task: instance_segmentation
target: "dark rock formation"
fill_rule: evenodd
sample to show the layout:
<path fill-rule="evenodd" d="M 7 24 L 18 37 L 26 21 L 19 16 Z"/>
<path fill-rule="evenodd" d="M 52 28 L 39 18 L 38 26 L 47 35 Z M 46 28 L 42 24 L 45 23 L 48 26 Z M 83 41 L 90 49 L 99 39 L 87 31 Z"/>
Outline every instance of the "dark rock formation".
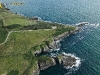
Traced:
<path fill-rule="evenodd" d="M 64 68 L 68 68 L 71 67 L 76 64 L 76 60 L 78 60 L 76 58 L 69 55 L 62 54 L 57 57 L 59 61 L 59 65 L 60 63 Z"/>
<path fill-rule="evenodd" d="M 44 48 L 43 49 L 42 53 L 49 52 L 50 52 L 50 50 L 48 46 L 47 46 Z"/>
<path fill-rule="evenodd" d="M 53 58 L 49 58 L 49 60 L 45 60 L 40 62 L 41 61 L 38 62 L 39 68 L 40 70 L 44 70 L 51 66 L 54 66 L 56 64 L 54 59 Z"/>
<path fill-rule="evenodd" d="M 55 49 L 59 48 L 59 44 L 56 42 L 59 41 L 59 43 L 62 39 L 72 34 L 74 34 L 80 31 L 81 29 L 78 27 L 77 26 L 75 30 L 70 32 L 70 34 L 67 32 L 64 33 L 58 36 L 53 38 L 53 40 L 50 44 L 46 44 L 46 47 L 44 47 L 39 50 L 35 52 L 35 55 L 38 55 L 42 53 L 49 52 L 52 50 L 50 49 Z"/>
<path fill-rule="evenodd" d="M 82 22 L 77 24 L 78 27 L 83 26 L 87 24 L 89 24 L 89 22 Z"/>
<path fill-rule="evenodd" d="M 78 27 L 75 27 L 77 28 L 73 31 L 70 31 L 70 33 L 68 32 L 66 32 L 56 37 L 54 37 L 54 41 L 58 41 L 59 40 L 60 41 L 64 38 L 72 34 L 74 34 L 80 31 L 82 29 Z"/>
<path fill-rule="evenodd" d="M 53 40 L 52 44 L 51 42 L 49 46 L 50 49 L 54 49 L 58 47 L 58 46 L 56 42 L 56 41 Z"/>
<path fill-rule="evenodd" d="M 40 50 L 38 50 L 34 52 L 33 51 L 33 55 L 37 56 L 42 53 L 42 52 L 41 48 Z"/>
<path fill-rule="evenodd" d="M 39 20 L 39 18 L 37 17 L 32 17 L 28 19 L 32 20 Z"/>

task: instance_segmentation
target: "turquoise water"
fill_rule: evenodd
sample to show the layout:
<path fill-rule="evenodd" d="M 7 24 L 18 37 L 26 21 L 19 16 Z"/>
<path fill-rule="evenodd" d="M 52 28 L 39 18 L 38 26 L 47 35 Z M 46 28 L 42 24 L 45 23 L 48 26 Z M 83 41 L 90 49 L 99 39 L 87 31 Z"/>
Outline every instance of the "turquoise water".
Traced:
<path fill-rule="evenodd" d="M 46 21 L 59 22 L 59 23 L 70 24 L 75 24 L 81 22 L 86 22 L 84 21 L 90 22 L 90 24 L 82 27 L 83 30 L 80 32 L 76 34 L 70 36 L 66 38 L 61 41 L 61 46 L 59 51 L 55 53 L 59 53 L 63 51 L 67 53 L 71 53 L 75 55 L 80 58 L 81 58 L 81 66 L 80 64 L 79 69 L 75 70 L 75 71 L 71 69 L 69 70 L 63 69 L 62 66 L 58 65 L 51 67 L 44 71 L 41 71 L 40 75 L 100 75 L 100 27 L 99 25 L 95 25 L 93 24 L 97 23 L 95 24 L 100 23 L 100 0 L 18 0 L 21 2 L 25 2 L 25 5 L 19 6 L 6 6 L 8 7 L 14 12 L 18 12 L 18 13 L 23 15 L 29 17 L 37 16 Z M 19 1 L 17 0 L 0 0 L 2 2 L 10 3 L 12 1 Z"/>

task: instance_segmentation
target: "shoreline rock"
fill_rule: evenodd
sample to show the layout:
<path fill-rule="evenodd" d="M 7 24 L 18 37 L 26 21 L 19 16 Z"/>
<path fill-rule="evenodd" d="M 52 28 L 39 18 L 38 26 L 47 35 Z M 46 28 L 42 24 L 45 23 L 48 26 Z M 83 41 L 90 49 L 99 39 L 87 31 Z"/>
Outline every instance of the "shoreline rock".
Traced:
<path fill-rule="evenodd" d="M 83 26 L 87 24 L 89 24 L 89 22 L 82 22 L 75 25 L 79 26 L 77 27 Z"/>
<path fill-rule="evenodd" d="M 78 27 L 77 26 L 75 30 L 70 32 L 71 33 L 66 32 L 56 37 L 54 37 L 54 41 L 58 41 L 59 40 L 60 41 L 68 36 L 72 34 L 74 34 L 80 31 L 82 29 Z"/>
<path fill-rule="evenodd" d="M 54 40 L 48 45 L 45 46 L 47 47 L 44 47 L 41 49 L 35 52 L 35 54 L 36 56 L 42 53 L 50 52 L 52 50 L 50 49 L 55 49 L 59 48 L 59 44 L 58 44 L 60 41 L 68 36 L 72 35 L 70 34 L 75 34 L 80 31 L 81 31 L 81 28 L 77 27 L 76 28 L 75 30 L 70 32 L 71 33 L 66 32 L 56 37 L 52 38 Z"/>
<path fill-rule="evenodd" d="M 39 71 L 44 70 L 48 68 L 57 64 L 59 64 L 63 66 L 65 68 L 71 67 L 72 66 L 76 64 L 76 60 L 75 57 L 67 56 L 63 54 L 60 55 L 56 57 L 50 57 L 48 58 L 52 61 L 48 62 L 46 61 L 48 60 L 46 60 L 42 62 L 38 62 L 39 70 L 35 73 L 41 72 Z M 66 37 L 72 34 L 74 34 L 80 31 L 81 29 L 78 27 L 76 27 L 75 31 L 70 32 L 70 34 L 68 34 L 68 32 L 62 34 L 57 37 L 53 38 L 53 42 L 51 44 L 50 42 L 49 48 L 47 45 L 43 50 L 44 54 L 46 52 L 50 52 L 52 48 L 53 49 L 54 49 L 58 47 L 57 41 L 58 42 L 59 40 L 59 42 Z M 39 74 L 35 74 L 33 75 L 37 75 Z M 43 51 L 39 52 L 40 53 Z"/>
<path fill-rule="evenodd" d="M 46 61 L 38 62 L 39 70 L 44 70 L 50 67 L 51 66 L 52 66 L 56 65 L 55 60 L 52 58 L 50 58 L 50 61 L 44 60 Z"/>
<path fill-rule="evenodd" d="M 76 64 L 76 60 L 78 60 L 74 57 L 69 56 L 69 55 L 62 54 L 57 57 L 59 61 L 59 65 L 60 64 L 65 68 L 67 69 L 71 67 Z"/>

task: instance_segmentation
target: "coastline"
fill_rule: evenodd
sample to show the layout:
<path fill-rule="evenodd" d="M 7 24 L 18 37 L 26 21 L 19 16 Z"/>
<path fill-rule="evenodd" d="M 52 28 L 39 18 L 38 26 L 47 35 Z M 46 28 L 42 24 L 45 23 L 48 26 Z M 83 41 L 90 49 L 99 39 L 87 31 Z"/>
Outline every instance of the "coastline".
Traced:
<path fill-rule="evenodd" d="M 56 56 L 52 57 L 49 58 L 53 60 L 51 62 L 54 64 L 48 63 L 48 65 L 44 64 L 43 64 L 42 63 L 41 67 L 42 68 L 44 69 L 40 69 L 39 68 L 38 66 L 38 71 L 37 69 L 34 73 L 34 75 L 38 75 L 40 72 L 42 70 L 48 69 L 50 67 L 56 65 L 59 61 L 59 65 L 63 65 L 62 66 L 64 65 L 60 62 L 63 62 L 67 59 L 62 60 L 64 55 L 65 58 L 68 58 L 72 59 L 70 62 L 70 63 L 75 62 L 76 62 L 76 65 L 73 63 L 72 66 L 68 66 L 68 65 L 64 67 L 67 69 L 72 68 L 75 66 L 78 67 L 80 64 L 80 60 L 77 56 L 76 58 L 75 56 L 70 58 L 71 57 L 66 57 L 68 56 L 72 56 L 74 55 L 65 54 L 61 54 L 60 58 L 59 59 L 59 55 L 55 57 Z M 73 34 L 75 34 L 81 30 L 81 29 L 77 27 L 74 32 L 73 30 L 69 35 L 68 32 L 66 32 L 58 36 L 53 38 L 53 41 L 47 49 L 47 47 L 43 49 L 45 50 L 44 53 L 46 52 L 50 52 L 52 48 L 53 49 L 57 49 L 57 48 L 59 45 L 57 43 L 58 40 L 59 42 L 63 40 L 65 38 Z M 42 51 L 38 52 L 39 54 L 37 55 L 41 54 Z M 68 61 L 67 60 L 65 64 L 67 64 Z M 41 64 L 37 64 L 39 65 Z M 43 67 L 42 65 L 44 65 Z M 70 59 L 68 59 L 68 60 L 69 60 Z M 74 60 L 76 61 L 73 61 Z M 77 63 L 77 61 L 78 61 L 78 62 Z M 66 67 L 67 67 L 68 68 L 66 68 Z"/>
<path fill-rule="evenodd" d="M 64 32 L 57 36 L 55 37 L 52 37 L 52 40 L 49 45 L 46 44 L 46 47 L 41 47 L 40 50 L 38 50 L 36 52 L 34 52 L 35 54 L 34 53 L 32 57 L 35 56 L 36 59 L 37 55 L 41 54 L 41 53 L 50 52 L 51 51 L 51 49 L 56 49 L 58 47 L 58 44 L 55 42 L 60 41 L 68 36 L 70 36 L 71 34 L 74 34 L 80 31 L 81 29 L 79 27 L 75 27 L 75 30 L 74 31 L 73 30 L 69 32 L 67 31 L 67 32 Z M 38 60 L 36 64 L 37 64 L 37 69 L 33 70 L 35 72 L 33 73 L 34 75 L 38 75 L 40 71 L 40 70 L 44 70 L 50 67 L 50 66 L 52 66 L 56 64 L 56 61 L 55 58 L 51 58 L 51 57 L 46 57 L 47 60 L 44 60 L 44 57 L 42 57 L 42 60 L 43 62 L 39 62 Z M 59 23 L 56 23 L 56 24 L 64 26 L 63 25 L 65 26 L 64 24 L 59 24 Z M 8 12 L 8 11 L 11 12 L 10 10 L 8 10 L 8 8 L 6 8 Z M 25 18 L 29 19 L 26 16 Z M 42 20 L 42 22 L 46 22 Z M 22 16 L 18 14 L 17 15 Z M 59 60 L 59 59 L 57 58 Z M 16 13 L 15 14 L 16 14 Z M 23 16 L 24 17 L 24 16 Z M 31 19 L 32 20 L 32 19 Z M 47 22 L 48 23 L 48 22 Z M 52 23 L 52 22 L 51 22 Z M 74 27 L 74 26 L 73 27 Z M 63 29 L 63 28 L 62 29 Z M 8 38 L 8 37 L 7 37 Z M 4 42 L 5 43 L 5 42 Z"/>

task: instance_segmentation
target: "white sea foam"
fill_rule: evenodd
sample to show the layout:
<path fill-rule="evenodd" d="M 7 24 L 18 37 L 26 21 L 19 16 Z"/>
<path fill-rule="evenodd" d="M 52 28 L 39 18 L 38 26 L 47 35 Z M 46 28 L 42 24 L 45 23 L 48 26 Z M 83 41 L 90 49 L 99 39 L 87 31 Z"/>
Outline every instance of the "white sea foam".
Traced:
<path fill-rule="evenodd" d="M 75 24 L 77 25 L 81 25 L 82 24 L 87 25 L 91 24 L 88 22 L 82 22 Z"/>
<path fill-rule="evenodd" d="M 59 49 L 61 48 L 58 48 L 54 50 L 58 51 L 61 50 Z"/>
<path fill-rule="evenodd" d="M 90 26 L 98 27 L 100 24 L 98 23 L 96 24 L 90 24 Z"/>
<path fill-rule="evenodd" d="M 70 67 L 71 66 L 66 67 L 66 69 L 70 69 L 75 68 L 73 69 L 78 69 L 81 64 L 81 59 L 78 57 L 77 57 L 73 54 L 62 52 L 63 55 L 67 56 L 71 56 L 71 57 L 76 59 L 76 63 Z"/>
<path fill-rule="evenodd" d="M 59 43 L 60 43 L 61 40 L 58 40 L 54 42 Z"/>
<path fill-rule="evenodd" d="M 50 56 L 52 57 L 56 57 L 58 55 L 54 53 L 53 54 L 52 52 Z"/>
<path fill-rule="evenodd" d="M 99 23 L 95 24 L 96 27 L 100 26 L 99 25 Z"/>

